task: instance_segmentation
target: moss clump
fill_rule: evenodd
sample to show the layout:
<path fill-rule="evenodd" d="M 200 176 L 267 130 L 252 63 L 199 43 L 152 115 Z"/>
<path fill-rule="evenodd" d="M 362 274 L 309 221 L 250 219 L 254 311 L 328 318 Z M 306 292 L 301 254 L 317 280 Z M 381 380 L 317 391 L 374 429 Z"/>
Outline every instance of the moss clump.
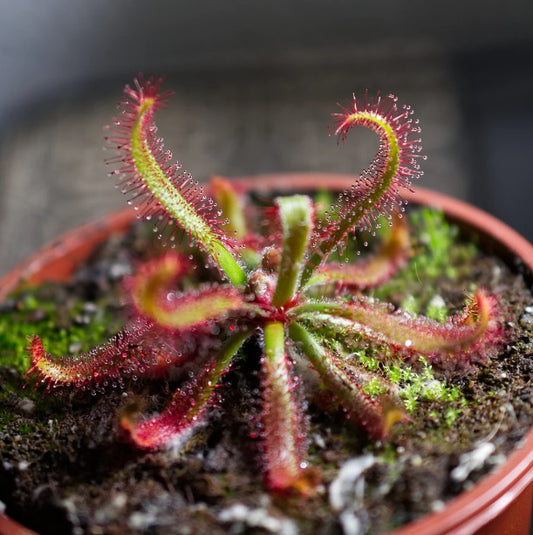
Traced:
<path fill-rule="evenodd" d="M 472 262 L 480 252 L 473 242 L 464 242 L 458 239 L 458 228 L 446 220 L 442 211 L 424 207 L 413 211 L 409 215 L 412 240 L 412 258 L 408 265 L 391 279 L 375 290 L 374 295 L 380 299 L 400 296 L 399 306 L 413 314 L 422 314 L 434 319 L 443 320 L 449 313 L 445 301 L 437 292 L 437 284 L 444 279 L 451 281 L 457 281 L 470 271 Z M 384 227 L 386 233 L 389 229 Z M 470 292 L 475 288 L 469 288 Z"/>
<path fill-rule="evenodd" d="M 57 295 L 65 295 L 55 284 L 47 284 L 34 288 L 26 289 L 13 295 L 0 310 L 0 352 L 2 365 L 11 365 L 21 374 L 29 368 L 29 357 L 26 350 L 29 338 L 37 333 L 46 341 L 48 352 L 61 355 L 77 353 L 103 342 L 119 328 L 121 321 L 114 309 L 104 305 L 109 298 L 96 302 L 66 298 L 61 302 L 57 302 Z"/>
<path fill-rule="evenodd" d="M 385 372 L 387 376 L 393 383 L 397 384 L 400 390 L 400 396 L 404 401 L 405 406 L 408 412 L 414 415 L 420 403 L 424 401 L 439 402 L 443 404 L 443 410 L 447 410 L 448 403 L 453 403 L 453 410 L 448 417 L 445 418 L 443 423 L 450 426 L 460 413 L 460 407 L 465 406 L 467 402 L 458 387 L 448 385 L 443 378 L 440 379 L 436 377 L 431 366 L 421 357 L 418 363 L 422 368 L 416 371 L 409 367 L 394 365 L 385 367 Z M 437 420 L 442 422 L 442 417 Z M 455 415 L 452 419 L 452 414 Z"/>

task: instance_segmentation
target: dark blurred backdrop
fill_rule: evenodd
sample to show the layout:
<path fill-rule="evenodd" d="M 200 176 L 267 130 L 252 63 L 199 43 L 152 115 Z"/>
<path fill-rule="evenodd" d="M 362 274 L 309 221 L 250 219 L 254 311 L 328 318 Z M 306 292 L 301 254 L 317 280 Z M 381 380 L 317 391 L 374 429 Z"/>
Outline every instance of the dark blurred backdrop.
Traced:
<path fill-rule="evenodd" d="M 354 0 L 268 0 L 202 0 L 148 1 L 129 0 L 0 0 L 0 187 L 0 274 L 45 241 L 72 226 L 124 204 L 104 178 L 101 125 L 109 121 L 122 86 L 139 71 L 166 73 L 176 94 L 166 117 L 161 119 L 161 131 L 179 159 L 201 180 L 213 173 L 237 175 L 269 171 L 302 170 L 357 172 L 375 150 L 375 139 L 360 133 L 341 150 L 327 136 L 327 124 L 337 101 L 349 98 L 352 90 L 377 89 L 395 93 L 413 106 L 422 123 L 425 151 L 428 155 L 424 185 L 462 197 L 490 211 L 533 240 L 533 224 L 530 205 L 533 189 L 530 155 L 533 124 L 533 4 L 530 0 L 429 2 L 425 0 L 361 2 Z"/>

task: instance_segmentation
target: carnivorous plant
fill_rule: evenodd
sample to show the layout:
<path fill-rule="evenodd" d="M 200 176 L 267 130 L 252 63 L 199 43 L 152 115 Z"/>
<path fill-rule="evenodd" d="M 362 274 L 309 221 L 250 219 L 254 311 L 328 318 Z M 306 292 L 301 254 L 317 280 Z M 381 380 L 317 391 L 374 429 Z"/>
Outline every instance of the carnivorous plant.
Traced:
<path fill-rule="evenodd" d="M 379 136 L 379 149 L 371 164 L 327 210 L 304 194 L 275 197 L 271 208 L 251 212 L 228 180 L 215 178 L 207 191 L 174 161 L 158 136 L 153 116 L 170 94 L 160 91 L 162 78 L 138 76 L 133 87 L 127 86 L 106 142 L 118 152 L 112 162 L 120 186 L 142 218 L 152 221 L 169 246 L 167 254 L 147 261 L 127 283 L 136 315 L 109 343 L 79 356 L 56 358 L 46 352 L 38 335 L 31 340 L 32 369 L 50 389 L 59 386 L 103 391 L 108 384 L 121 382 L 123 377 L 135 375 L 163 376 L 172 368 L 186 367 L 194 373 L 174 390 L 166 408 L 157 416 L 145 419 L 130 411 L 123 411 L 120 421 L 138 447 L 148 449 L 181 447 L 209 415 L 209 408 L 224 395 L 223 378 L 250 339 L 263 350 L 260 360 L 261 437 L 266 485 L 271 491 L 311 493 L 317 478 L 307 459 L 307 423 L 302 392 L 310 382 L 317 403 L 327 397 L 326 405 L 340 407 L 348 422 L 363 428 L 375 440 L 384 440 L 394 426 L 408 420 L 396 387 L 384 375 L 361 366 L 353 355 L 358 348 L 377 347 L 387 359 L 405 360 L 421 355 L 438 366 L 487 358 L 503 334 L 493 298 L 480 288 L 467 300 L 464 311 L 442 322 L 414 316 L 365 295 L 362 291 L 380 284 L 408 261 L 409 236 L 402 210 L 401 190 L 420 176 L 421 145 L 417 135 L 420 130 L 409 106 L 400 106 L 393 95 L 356 98 L 334 115 L 334 133 L 342 142 L 355 125 L 372 129 Z M 353 246 L 352 235 L 361 231 L 373 232 L 382 216 L 390 221 L 391 230 L 378 249 L 358 262 L 340 262 L 344 248 Z M 377 386 L 372 396 L 365 387 L 369 382 Z"/>

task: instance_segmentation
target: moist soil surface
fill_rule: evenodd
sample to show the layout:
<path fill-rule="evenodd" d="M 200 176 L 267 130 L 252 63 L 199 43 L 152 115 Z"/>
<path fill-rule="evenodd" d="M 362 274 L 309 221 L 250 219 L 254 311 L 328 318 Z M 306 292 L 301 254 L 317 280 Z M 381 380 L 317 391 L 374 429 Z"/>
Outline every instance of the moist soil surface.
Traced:
<path fill-rule="evenodd" d="M 246 358 L 240 358 L 223 380 L 219 404 L 210 410 L 206 422 L 183 451 L 146 452 L 136 449 L 120 429 L 118 414 L 127 403 L 142 403 L 147 414 L 160 409 L 179 380 L 126 378 L 122 386 L 105 388 L 105 394 L 89 391 L 49 393 L 11 365 L 0 365 L 1 410 L 0 441 L 0 499 L 7 514 L 42 534 L 195 534 L 212 533 L 352 534 L 384 532 L 444 506 L 445 502 L 493 471 L 521 441 L 533 423 L 533 343 L 533 297 L 518 267 L 508 265 L 484 252 L 458 256 L 453 276 L 435 276 L 429 285 L 423 280 L 407 283 L 407 292 L 428 292 L 443 298 L 450 314 L 461 309 L 474 281 L 496 296 L 508 336 L 497 354 L 486 362 L 435 367 L 435 377 L 458 389 L 462 397 L 443 406 L 442 401 L 421 399 L 410 413 L 410 422 L 396 426 L 387 441 L 375 443 L 346 423 L 338 411 L 323 412 L 309 400 L 309 462 L 320 470 L 322 480 L 314 497 L 268 494 L 263 484 L 261 438 L 256 429 L 261 409 L 258 374 L 260 351 L 258 342 L 247 343 Z M 88 329 L 105 315 L 100 306 L 118 314 L 123 308 L 120 296 L 121 276 L 131 272 L 146 246 L 144 232 L 137 227 L 127 236 L 110 240 L 64 285 L 51 284 L 30 292 L 33 301 L 53 299 L 63 331 L 77 325 Z M 30 290 L 23 290 L 2 304 L 1 314 L 15 322 L 24 319 L 38 334 L 50 313 L 43 305 L 25 309 Z M 387 298 L 397 305 L 406 301 L 394 283 Z M 102 339 L 117 329 L 111 321 Z M 81 348 L 75 340 L 69 348 L 73 353 Z"/>

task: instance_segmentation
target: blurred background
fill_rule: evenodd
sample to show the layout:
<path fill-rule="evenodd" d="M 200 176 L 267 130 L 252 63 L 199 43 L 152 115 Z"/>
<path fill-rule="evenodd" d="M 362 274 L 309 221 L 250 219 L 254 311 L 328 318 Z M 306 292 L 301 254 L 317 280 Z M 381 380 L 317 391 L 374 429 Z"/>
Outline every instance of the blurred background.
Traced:
<path fill-rule="evenodd" d="M 327 171 L 356 173 L 371 160 L 378 143 L 371 133 L 354 131 L 343 148 L 327 135 L 331 113 L 356 90 L 392 92 L 413 106 L 423 128 L 424 151 L 428 156 L 422 185 L 461 197 L 495 214 L 533 241 L 531 146 L 533 125 L 533 4 L 530 0 L 429 2 L 425 0 L 362 2 L 358 0 L 230 0 L 186 0 L 141 2 L 137 0 L 0 0 L 0 190 L 0 275 L 59 233 L 124 205 L 122 195 L 111 187 L 104 161 L 102 126 L 110 122 L 123 87 L 138 71 L 167 73 L 167 86 L 177 92 L 158 124 L 169 148 L 199 181 L 213 174 L 236 176 L 275 171 Z"/>

